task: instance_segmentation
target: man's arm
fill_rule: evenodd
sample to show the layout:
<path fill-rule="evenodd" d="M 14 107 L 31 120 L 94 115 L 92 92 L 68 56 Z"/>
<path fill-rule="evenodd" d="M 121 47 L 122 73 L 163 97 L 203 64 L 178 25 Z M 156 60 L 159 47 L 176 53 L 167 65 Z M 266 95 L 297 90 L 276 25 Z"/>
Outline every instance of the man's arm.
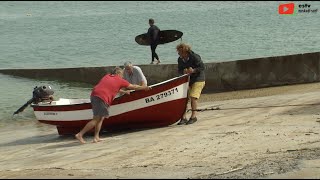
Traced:
<path fill-rule="evenodd" d="M 142 86 L 147 86 L 147 84 L 143 81 L 141 81 L 140 84 Z"/>
<path fill-rule="evenodd" d="M 200 56 L 198 55 L 194 55 L 194 63 L 196 67 L 193 69 L 192 73 L 195 73 L 200 72 L 205 70 L 204 64 L 203 61 L 202 61 Z"/>
<path fill-rule="evenodd" d="M 128 94 L 129 96 L 130 92 L 130 91 L 122 89 L 119 90 L 120 95 Z"/>
<path fill-rule="evenodd" d="M 137 77 L 139 82 L 139 85 L 143 86 L 147 86 L 147 81 L 145 76 L 142 71 L 140 67 L 136 66 L 135 68 L 137 73 Z"/>
<path fill-rule="evenodd" d="M 156 41 L 159 31 L 158 29 L 154 29 L 153 34 L 153 41 Z"/>
<path fill-rule="evenodd" d="M 184 73 L 184 68 L 182 64 L 183 63 L 179 61 L 183 61 L 179 58 L 178 59 L 178 73 L 181 75 L 185 74 Z"/>
<path fill-rule="evenodd" d="M 145 90 L 146 91 L 151 89 L 151 87 L 147 86 L 143 86 L 132 84 L 130 84 L 127 88 L 127 89 L 136 90 Z"/>

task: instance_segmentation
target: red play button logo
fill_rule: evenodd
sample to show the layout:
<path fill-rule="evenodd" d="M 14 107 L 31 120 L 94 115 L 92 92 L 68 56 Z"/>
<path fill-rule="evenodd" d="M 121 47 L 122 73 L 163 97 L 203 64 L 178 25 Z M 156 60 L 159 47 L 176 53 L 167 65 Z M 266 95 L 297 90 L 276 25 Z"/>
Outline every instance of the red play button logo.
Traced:
<path fill-rule="evenodd" d="M 294 12 L 294 3 L 289 3 L 287 4 L 280 4 L 278 10 L 279 14 L 293 14 Z"/>

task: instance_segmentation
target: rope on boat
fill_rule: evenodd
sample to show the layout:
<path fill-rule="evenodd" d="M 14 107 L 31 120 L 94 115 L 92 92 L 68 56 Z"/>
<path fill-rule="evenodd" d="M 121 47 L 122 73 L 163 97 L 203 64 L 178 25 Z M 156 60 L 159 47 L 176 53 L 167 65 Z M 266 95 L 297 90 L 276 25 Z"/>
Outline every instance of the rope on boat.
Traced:
<path fill-rule="evenodd" d="M 223 108 L 223 109 L 218 106 L 214 106 L 209 108 L 195 109 L 197 110 L 188 109 L 187 112 L 193 111 L 204 112 L 202 111 L 217 110 L 223 110 L 240 109 L 245 109 L 260 108 L 264 108 L 281 107 L 298 106 L 313 106 L 320 105 L 320 103 L 313 103 L 311 104 L 300 104 L 284 105 L 278 105 L 264 106 L 260 106 L 244 107 L 239 107 Z"/>

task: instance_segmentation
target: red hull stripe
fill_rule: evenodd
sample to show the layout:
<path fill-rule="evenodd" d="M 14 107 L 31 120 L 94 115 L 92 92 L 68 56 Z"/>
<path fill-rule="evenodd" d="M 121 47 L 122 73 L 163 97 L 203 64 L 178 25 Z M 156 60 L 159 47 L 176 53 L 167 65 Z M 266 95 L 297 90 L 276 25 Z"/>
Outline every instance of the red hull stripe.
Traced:
<path fill-rule="evenodd" d="M 129 95 L 124 95 L 120 97 L 115 99 L 112 105 L 114 105 L 128 102 L 140 99 L 159 93 L 178 86 L 186 82 L 188 82 L 188 76 L 184 76 L 184 77 L 171 81 L 165 83 L 160 85 L 154 86 L 151 91 L 135 91 L 133 92 Z M 85 103 L 81 104 L 64 105 L 46 106 L 42 106 L 34 105 L 33 107 L 34 111 L 66 111 L 83 110 L 90 109 L 92 108 L 91 103 Z"/>

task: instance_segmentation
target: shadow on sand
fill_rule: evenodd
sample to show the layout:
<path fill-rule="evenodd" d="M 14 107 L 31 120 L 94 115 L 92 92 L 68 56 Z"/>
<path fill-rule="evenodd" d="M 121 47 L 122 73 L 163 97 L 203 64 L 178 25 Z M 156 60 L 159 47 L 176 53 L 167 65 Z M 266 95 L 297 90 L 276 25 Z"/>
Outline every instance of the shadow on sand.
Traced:
<path fill-rule="evenodd" d="M 75 139 L 74 135 L 59 135 L 54 133 L 52 134 L 48 134 L 40 136 L 34 136 L 21 139 L 19 139 L 9 142 L 5 143 L 1 143 L 0 146 L 15 146 L 24 145 L 37 144 L 41 144 L 46 143 L 46 144 L 50 143 L 55 144 L 51 146 L 41 147 L 46 149 L 64 147 L 71 147 L 75 146 L 82 145 L 79 141 Z M 99 134 L 106 138 L 111 137 L 115 137 L 120 136 L 126 134 L 134 133 L 142 131 L 146 131 L 156 129 L 162 129 L 164 128 L 169 129 L 177 127 L 173 125 L 170 125 L 172 126 L 153 128 L 132 129 L 125 129 L 114 131 L 103 131 Z M 93 133 L 88 133 L 84 135 L 87 136 L 93 136 Z M 62 144 L 59 143 L 64 143 Z"/>

